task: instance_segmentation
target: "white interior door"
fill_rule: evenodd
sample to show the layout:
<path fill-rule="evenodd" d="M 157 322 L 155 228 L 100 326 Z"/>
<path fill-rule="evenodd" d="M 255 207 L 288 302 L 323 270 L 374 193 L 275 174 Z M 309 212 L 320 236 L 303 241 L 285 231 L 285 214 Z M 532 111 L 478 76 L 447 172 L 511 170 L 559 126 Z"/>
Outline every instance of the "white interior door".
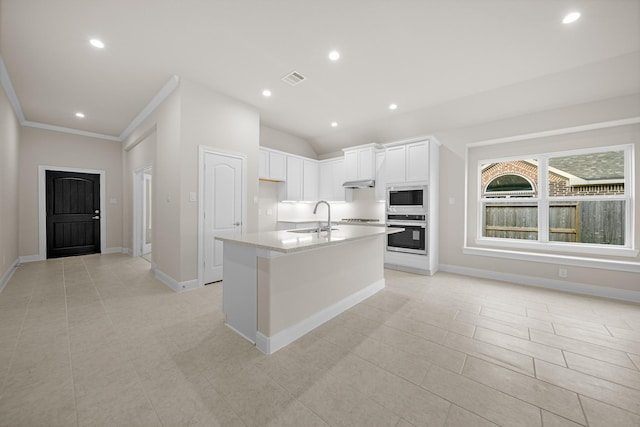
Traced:
<path fill-rule="evenodd" d="M 243 162 L 241 158 L 212 153 L 204 153 L 204 198 L 203 202 L 204 210 L 204 273 L 203 282 L 208 283 L 223 280 L 223 243 L 214 239 L 217 234 L 227 232 L 241 232 L 243 227 L 242 223 L 243 183 Z"/>

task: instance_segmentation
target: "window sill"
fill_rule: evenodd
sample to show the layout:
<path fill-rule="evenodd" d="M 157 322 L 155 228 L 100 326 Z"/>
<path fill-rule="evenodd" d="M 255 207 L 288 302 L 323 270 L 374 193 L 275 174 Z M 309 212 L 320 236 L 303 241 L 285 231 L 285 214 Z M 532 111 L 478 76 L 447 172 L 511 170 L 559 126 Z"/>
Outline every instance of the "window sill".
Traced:
<path fill-rule="evenodd" d="M 599 258 L 597 256 L 637 257 L 639 250 L 627 248 L 605 248 L 581 247 L 576 255 L 567 254 L 566 245 L 559 249 L 559 245 L 539 243 L 523 248 L 524 245 L 502 240 L 496 241 L 483 240 L 475 241 L 479 246 L 467 246 L 463 247 L 463 253 L 473 255 L 486 256 L 509 259 L 584 267 L 640 273 L 640 262 L 618 260 Z M 560 254 L 533 252 L 529 252 L 525 249 L 564 251 L 565 253 Z M 581 256 L 583 254 L 597 257 Z"/>

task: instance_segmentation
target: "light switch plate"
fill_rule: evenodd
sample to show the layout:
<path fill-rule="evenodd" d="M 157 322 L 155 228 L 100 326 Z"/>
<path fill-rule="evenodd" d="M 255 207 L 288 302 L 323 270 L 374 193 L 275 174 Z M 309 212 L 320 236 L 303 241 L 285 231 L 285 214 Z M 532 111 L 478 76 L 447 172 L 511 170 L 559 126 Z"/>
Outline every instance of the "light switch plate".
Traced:
<path fill-rule="evenodd" d="M 189 195 L 189 201 L 192 202 L 196 202 L 197 200 L 196 192 L 190 192 Z"/>

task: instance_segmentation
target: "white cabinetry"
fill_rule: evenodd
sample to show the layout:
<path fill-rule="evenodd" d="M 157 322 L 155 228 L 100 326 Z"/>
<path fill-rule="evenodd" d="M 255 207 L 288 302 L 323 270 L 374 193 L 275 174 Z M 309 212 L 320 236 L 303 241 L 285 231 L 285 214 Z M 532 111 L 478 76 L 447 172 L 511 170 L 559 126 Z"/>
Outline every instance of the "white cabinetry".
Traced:
<path fill-rule="evenodd" d="M 279 199 L 282 201 L 316 201 L 318 198 L 318 162 L 312 159 L 308 159 L 296 156 L 286 156 L 286 182 L 281 186 Z"/>
<path fill-rule="evenodd" d="M 406 182 L 427 181 L 429 177 L 429 163 L 428 142 L 424 141 L 420 142 L 412 143 L 406 145 Z"/>
<path fill-rule="evenodd" d="M 302 200 L 307 201 L 314 201 L 318 199 L 319 175 L 319 169 L 318 162 L 313 160 L 303 160 L 303 181 Z"/>
<path fill-rule="evenodd" d="M 263 148 L 259 148 L 259 177 L 260 179 L 276 181 L 286 181 L 286 154 Z"/>
<path fill-rule="evenodd" d="M 345 170 L 345 181 L 364 180 L 371 180 L 375 179 L 375 163 L 377 144 L 368 144 L 362 146 L 352 147 L 344 150 Z"/>
<path fill-rule="evenodd" d="M 386 175 L 386 154 L 384 150 L 378 150 L 376 153 L 376 164 L 375 187 L 375 197 L 376 201 L 384 201 L 386 198 L 386 184 L 387 180 Z"/>
<path fill-rule="evenodd" d="M 422 255 L 392 251 L 386 251 L 385 258 L 385 267 L 431 275 L 439 269 L 438 245 L 439 237 L 438 233 L 439 170 L 439 143 L 435 138 L 429 137 L 424 139 L 409 141 L 402 141 L 385 144 L 385 157 L 383 163 L 387 185 L 426 185 L 428 189 L 426 195 L 428 199 L 426 216 L 427 222 L 426 241 L 427 255 Z"/>
<path fill-rule="evenodd" d="M 429 164 L 428 141 L 422 141 L 413 143 L 389 146 L 386 149 L 385 163 L 386 177 L 387 184 L 394 183 L 422 182 L 428 181 L 429 175 Z"/>
<path fill-rule="evenodd" d="M 342 184 L 345 182 L 345 161 L 343 158 L 324 160 L 319 162 L 319 199 L 331 201 L 346 201 L 346 191 Z"/>

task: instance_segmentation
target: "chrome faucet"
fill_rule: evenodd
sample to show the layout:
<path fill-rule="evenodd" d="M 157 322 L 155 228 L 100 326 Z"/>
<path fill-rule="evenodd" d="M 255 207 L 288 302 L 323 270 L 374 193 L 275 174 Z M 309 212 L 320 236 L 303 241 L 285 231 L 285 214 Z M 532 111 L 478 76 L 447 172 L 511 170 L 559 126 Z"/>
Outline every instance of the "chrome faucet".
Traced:
<path fill-rule="evenodd" d="M 328 214 L 327 225 L 327 229 L 328 233 L 331 233 L 331 219 L 330 204 L 326 201 L 322 200 L 317 202 L 314 208 L 313 213 L 314 214 L 316 214 L 318 206 L 323 203 L 327 205 Z M 320 231 L 320 228 L 317 230 Z"/>

